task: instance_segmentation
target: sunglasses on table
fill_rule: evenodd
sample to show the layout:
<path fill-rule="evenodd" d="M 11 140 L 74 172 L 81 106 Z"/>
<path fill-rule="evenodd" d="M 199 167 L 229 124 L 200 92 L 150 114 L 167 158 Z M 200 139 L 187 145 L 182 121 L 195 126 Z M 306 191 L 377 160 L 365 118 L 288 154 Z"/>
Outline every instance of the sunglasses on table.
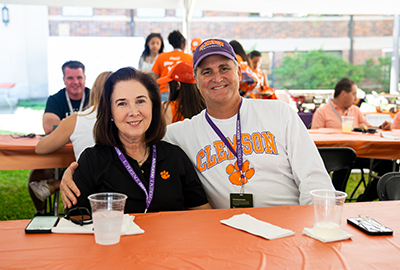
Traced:
<path fill-rule="evenodd" d="M 83 207 L 77 207 L 69 209 L 64 218 L 70 221 L 75 224 L 82 226 L 85 225 L 92 224 L 92 217 L 90 212 L 87 208 Z"/>

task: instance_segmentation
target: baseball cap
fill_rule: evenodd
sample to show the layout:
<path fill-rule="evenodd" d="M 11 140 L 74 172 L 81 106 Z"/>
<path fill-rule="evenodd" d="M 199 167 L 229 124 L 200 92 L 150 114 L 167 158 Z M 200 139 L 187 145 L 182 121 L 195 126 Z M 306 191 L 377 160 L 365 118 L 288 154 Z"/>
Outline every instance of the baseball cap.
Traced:
<path fill-rule="evenodd" d="M 191 42 L 191 51 L 195 51 L 195 50 L 197 47 L 202 41 L 200 38 L 193 38 Z"/>
<path fill-rule="evenodd" d="M 174 80 L 177 81 L 185 83 L 192 83 L 190 84 L 196 83 L 196 81 L 193 74 L 193 70 L 191 65 L 187 62 L 179 62 L 173 66 L 167 75 L 157 80 L 157 83 L 162 84 L 167 83 Z"/>
<path fill-rule="evenodd" d="M 204 58 L 211 55 L 222 55 L 228 58 L 237 62 L 238 62 L 236 56 L 236 55 L 232 47 L 229 43 L 224 40 L 220 39 L 210 39 L 203 41 L 196 49 L 193 54 L 193 69 L 195 69 Z"/>

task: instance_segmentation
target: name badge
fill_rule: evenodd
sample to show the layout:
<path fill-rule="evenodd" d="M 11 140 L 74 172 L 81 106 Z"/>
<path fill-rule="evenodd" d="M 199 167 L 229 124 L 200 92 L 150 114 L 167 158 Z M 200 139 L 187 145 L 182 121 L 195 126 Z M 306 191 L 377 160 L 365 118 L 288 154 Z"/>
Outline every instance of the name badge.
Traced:
<path fill-rule="evenodd" d="M 230 208 L 246 208 L 253 207 L 253 194 L 247 194 L 235 193 L 231 193 L 230 196 Z"/>

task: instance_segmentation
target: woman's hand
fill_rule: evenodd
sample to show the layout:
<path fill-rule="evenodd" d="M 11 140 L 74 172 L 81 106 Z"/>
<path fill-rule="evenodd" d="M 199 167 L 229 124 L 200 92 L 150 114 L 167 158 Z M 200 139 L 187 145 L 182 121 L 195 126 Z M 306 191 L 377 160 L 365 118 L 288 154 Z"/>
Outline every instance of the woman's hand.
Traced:
<path fill-rule="evenodd" d="M 77 162 L 73 162 L 65 171 L 63 175 L 62 180 L 60 184 L 61 197 L 64 205 L 64 209 L 71 208 L 72 206 L 77 204 L 77 198 L 75 198 L 80 196 L 80 191 L 77 187 L 73 179 L 73 174 L 76 169 L 79 165 Z"/>

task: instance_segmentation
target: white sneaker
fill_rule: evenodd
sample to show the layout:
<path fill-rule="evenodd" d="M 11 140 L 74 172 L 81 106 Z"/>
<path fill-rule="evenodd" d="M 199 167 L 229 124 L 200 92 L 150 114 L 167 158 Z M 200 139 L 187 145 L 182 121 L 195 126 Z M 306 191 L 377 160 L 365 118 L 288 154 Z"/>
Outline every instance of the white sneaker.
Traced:
<path fill-rule="evenodd" d="M 55 192 L 56 188 L 52 186 L 48 183 L 48 180 L 42 180 L 38 182 L 37 181 L 29 183 L 29 185 L 31 188 L 36 197 L 40 200 L 44 202 L 49 196 Z"/>

